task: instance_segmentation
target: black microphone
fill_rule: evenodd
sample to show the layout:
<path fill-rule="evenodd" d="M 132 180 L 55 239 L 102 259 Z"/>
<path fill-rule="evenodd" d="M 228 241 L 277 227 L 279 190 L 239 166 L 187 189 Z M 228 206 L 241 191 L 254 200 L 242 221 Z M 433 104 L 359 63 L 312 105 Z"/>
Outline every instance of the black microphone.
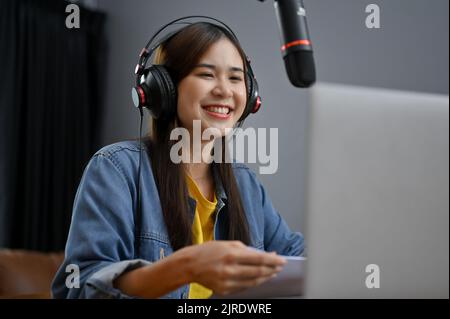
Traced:
<path fill-rule="evenodd" d="M 308 30 L 306 18 L 306 12 L 304 8 L 302 0 L 275 0 L 274 3 L 280 34 L 282 47 L 281 48 L 286 70 L 290 81 L 294 86 L 304 88 L 311 86 L 316 80 L 313 52 Z"/>

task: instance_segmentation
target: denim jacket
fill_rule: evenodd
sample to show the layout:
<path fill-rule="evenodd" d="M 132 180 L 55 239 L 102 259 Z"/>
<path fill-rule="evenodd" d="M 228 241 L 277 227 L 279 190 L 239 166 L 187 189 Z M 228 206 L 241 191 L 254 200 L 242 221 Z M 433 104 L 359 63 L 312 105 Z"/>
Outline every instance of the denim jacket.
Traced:
<path fill-rule="evenodd" d="M 107 146 L 96 152 L 85 169 L 75 197 L 71 224 L 65 250 L 65 258 L 52 283 L 52 294 L 54 298 L 132 298 L 113 286 L 113 281 L 124 272 L 147 265 L 173 253 L 164 221 L 158 193 L 153 175 L 149 158 L 143 149 L 141 168 L 141 206 L 142 210 L 139 253 L 134 251 L 135 233 L 134 219 L 137 208 L 137 175 L 139 159 L 139 143 L 134 141 L 124 141 Z M 232 167 L 238 186 L 249 226 L 251 242 L 254 248 L 289 256 L 302 255 L 304 250 L 303 235 L 291 230 L 273 206 L 266 192 L 254 173 L 245 165 L 233 162 Z M 215 213 L 214 236 L 215 240 L 226 240 L 227 210 L 227 199 L 217 172 L 213 172 L 216 185 L 217 204 Z M 185 285 L 168 294 L 163 298 L 188 298 L 189 285 Z M 79 271 L 79 287 L 74 280 L 74 264 Z M 188 198 L 193 217 L 195 211 L 195 200 Z"/>

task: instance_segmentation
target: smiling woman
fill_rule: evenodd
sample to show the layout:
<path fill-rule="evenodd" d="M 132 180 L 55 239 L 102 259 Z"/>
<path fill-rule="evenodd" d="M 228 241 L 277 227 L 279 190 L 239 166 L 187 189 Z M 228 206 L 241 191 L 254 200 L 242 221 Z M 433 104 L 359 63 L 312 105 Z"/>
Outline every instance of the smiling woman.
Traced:
<path fill-rule="evenodd" d="M 201 142 L 200 149 L 189 148 L 183 156 L 195 157 L 217 139 L 224 141 L 229 130 L 241 126 L 245 118 L 259 107 L 256 81 L 238 41 L 232 32 L 225 27 L 207 22 L 197 22 L 188 25 L 160 43 L 154 57 L 154 65 L 145 70 L 142 63 L 137 69 L 142 76 L 134 91 L 134 99 L 140 107 L 147 107 L 153 116 L 150 133 L 144 140 L 146 156 L 142 166 L 142 184 L 139 188 L 139 142 L 128 141 L 106 146 L 95 154 L 86 168 L 75 201 L 71 229 L 66 248 L 66 258 L 53 283 L 53 296 L 74 298 L 81 297 L 107 298 L 137 297 L 208 298 L 212 293 L 227 294 L 260 284 L 277 274 L 286 261 L 281 255 L 301 255 L 303 251 L 303 235 L 292 232 L 273 206 L 265 190 L 253 172 L 245 164 L 209 161 L 214 154 L 198 163 L 192 162 L 174 163 L 170 157 L 170 151 L 176 141 L 170 139 L 171 131 L 181 127 L 193 134 L 193 123 L 200 122 L 201 132 L 212 127 L 221 133 Z M 68 289 L 65 285 L 65 267 L 69 264 L 80 265 L 80 289 Z M 142 203 L 142 215 L 137 219 L 140 210 L 138 203 Z M 142 189 L 141 202 L 137 194 Z"/>

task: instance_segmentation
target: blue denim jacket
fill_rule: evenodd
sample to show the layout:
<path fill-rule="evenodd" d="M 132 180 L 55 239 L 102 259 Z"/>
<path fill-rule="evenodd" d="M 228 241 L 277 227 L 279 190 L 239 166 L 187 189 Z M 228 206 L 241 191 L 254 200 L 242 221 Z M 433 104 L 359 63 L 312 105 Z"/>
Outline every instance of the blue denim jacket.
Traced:
<path fill-rule="evenodd" d="M 134 141 L 124 141 L 104 147 L 92 157 L 85 170 L 75 197 L 71 224 L 65 250 L 65 259 L 52 282 L 52 293 L 54 298 L 131 298 L 113 286 L 113 281 L 123 273 L 159 260 L 173 252 L 165 225 L 157 189 L 152 172 L 149 157 L 142 151 L 141 182 L 142 215 L 139 252 L 134 252 L 134 218 L 137 207 L 137 177 L 139 154 L 139 143 Z M 233 169 L 240 192 L 248 222 L 252 244 L 255 248 L 267 251 L 274 251 L 282 255 L 302 255 L 304 250 L 303 235 L 297 232 L 292 232 L 279 214 L 274 208 L 266 192 L 254 173 L 243 164 L 233 163 Z M 216 172 L 214 172 L 218 202 L 215 215 L 214 238 L 218 240 L 226 240 L 227 208 L 225 192 Z M 65 268 L 70 264 L 77 265 L 79 270 L 79 287 L 67 288 L 66 281 L 72 279 L 73 270 Z M 185 285 L 163 297 L 166 298 L 188 298 L 189 285 Z M 193 217 L 195 210 L 195 201 L 190 198 L 190 206 Z"/>

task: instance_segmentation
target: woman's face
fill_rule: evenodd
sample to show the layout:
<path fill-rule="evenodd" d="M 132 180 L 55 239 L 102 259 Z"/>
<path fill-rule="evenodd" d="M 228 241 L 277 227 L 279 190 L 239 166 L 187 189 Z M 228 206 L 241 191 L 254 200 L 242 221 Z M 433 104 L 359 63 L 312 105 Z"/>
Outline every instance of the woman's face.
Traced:
<path fill-rule="evenodd" d="M 243 113 L 246 102 L 246 91 L 243 61 L 237 49 L 231 41 L 226 38 L 222 38 L 212 45 L 200 59 L 198 64 L 185 78 L 181 80 L 178 86 L 178 102 L 177 109 L 178 117 L 181 126 L 192 132 L 193 124 L 193 120 L 201 120 L 202 133 L 206 128 L 216 128 L 220 130 L 221 136 L 225 136 L 225 128 L 233 128 Z"/>

